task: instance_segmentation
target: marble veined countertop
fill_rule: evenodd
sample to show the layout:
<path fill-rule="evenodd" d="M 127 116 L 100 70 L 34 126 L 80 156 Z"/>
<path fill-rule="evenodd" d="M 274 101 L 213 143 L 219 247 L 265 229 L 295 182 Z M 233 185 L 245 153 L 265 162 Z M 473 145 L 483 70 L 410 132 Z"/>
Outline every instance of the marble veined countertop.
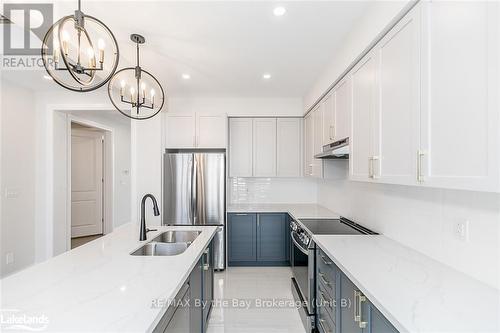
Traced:
<path fill-rule="evenodd" d="M 464 332 L 471 333 L 500 332 L 500 291 L 430 258 L 382 235 L 365 236 L 319 235 L 313 237 L 316 243 L 363 293 L 389 320 L 400 332 L 453 333 Z"/>
<path fill-rule="evenodd" d="M 339 219 L 339 214 L 335 213 L 320 205 L 314 204 L 229 204 L 227 208 L 227 213 L 289 213 L 294 220 L 303 219 Z"/>
<path fill-rule="evenodd" d="M 8 328 L 11 324 L 4 322 L 10 318 L 24 316 L 28 318 L 37 318 L 41 324 L 27 325 L 32 328 L 41 328 L 45 331 L 67 332 L 74 331 L 110 332 L 139 332 L 150 331 L 156 326 L 168 307 L 153 307 L 153 301 L 160 300 L 155 304 L 163 304 L 175 296 L 182 286 L 216 232 L 216 226 L 158 226 L 158 231 L 148 233 L 148 241 L 165 230 L 198 230 L 203 231 L 184 253 L 174 256 L 159 256 L 153 257 L 133 256 L 129 254 L 146 242 L 138 242 L 139 234 L 138 225 L 127 224 L 116 229 L 110 234 L 0 280 L 2 319 L 0 330 Z"/>

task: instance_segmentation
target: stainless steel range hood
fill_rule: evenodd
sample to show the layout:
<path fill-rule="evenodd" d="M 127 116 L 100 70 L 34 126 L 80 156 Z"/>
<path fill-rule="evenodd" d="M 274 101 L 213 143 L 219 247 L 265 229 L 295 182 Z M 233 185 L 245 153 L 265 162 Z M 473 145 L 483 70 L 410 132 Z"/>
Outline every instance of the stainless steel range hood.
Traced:
<path fill-rule="evenodd" d="M 322 152 L 313 157 L 320 159 L 349 159 L 349 138 L 344 138 L 346 139 L 339 140 L 327 145 L 323 145 Z"/>

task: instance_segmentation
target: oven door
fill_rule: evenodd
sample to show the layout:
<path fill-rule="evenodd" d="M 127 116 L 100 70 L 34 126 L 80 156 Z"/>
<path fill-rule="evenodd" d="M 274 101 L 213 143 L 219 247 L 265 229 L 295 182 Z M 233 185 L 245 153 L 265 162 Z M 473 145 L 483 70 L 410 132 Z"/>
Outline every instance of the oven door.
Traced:
<path fill-rule="evenodd" d="M 291 235 L 292 243 L 291 264 L 293 276 L 301 296 L 306 305 L 307 314 L 310 316 L 314 314 L 313 302 L 314 294 L 314 243 L 307 248 L 304 248 L 296 233 L 292 231 Z"/>

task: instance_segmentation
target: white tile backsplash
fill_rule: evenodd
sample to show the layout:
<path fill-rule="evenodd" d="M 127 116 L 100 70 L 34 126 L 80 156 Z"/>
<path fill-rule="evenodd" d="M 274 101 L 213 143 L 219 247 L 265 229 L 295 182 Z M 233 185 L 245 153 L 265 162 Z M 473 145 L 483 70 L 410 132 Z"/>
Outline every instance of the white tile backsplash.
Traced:
<path fill-rule="evenodd" d="M 254 203 L 316 203 L 317 186 L 315 180 L 303 178 L 245 178 L 235 177 L 229 179 L 229 204 Z"/>
<path fill-rule="evenodd" d="M 361 183 L 344 180 L 318 180 L 318 203 L 342 215 L 350 218 L 401 243 L 495 287 L 500 288 L 500 194 L 425 188 L 419 187 Z M 469 221 L 469 241 L 462 241 L 456 234 L 456 222 Z"/>

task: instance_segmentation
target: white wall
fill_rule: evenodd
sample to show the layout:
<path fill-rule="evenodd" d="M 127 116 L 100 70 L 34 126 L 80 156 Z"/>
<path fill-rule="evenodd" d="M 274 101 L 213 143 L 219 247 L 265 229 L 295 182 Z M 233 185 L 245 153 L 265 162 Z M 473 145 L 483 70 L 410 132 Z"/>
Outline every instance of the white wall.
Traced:
<path fill-rule="evenodd" d="M 335 54 L 331 62 L 325 69 L 305 95 L 303 100 L 304 106 L 304 111 L 307 111 L 326 90 L 332 84 L 336 81 L 339 77 L 354 61 L 365 49 L 386 27 L 400 12 L 411 1 L 407 0 L 396 0 L 394 1 L 373 1 L 364 14 L 353 26 L 353 30 L 347 35 L 344 41 Z"/>
<path fill-rule="evenodd" d="M 500 195 L 498 194 L 389 185 L 363 183 L 340 180 L 333 181 L 323 180 L 318 183 L 318 203 L 340 214 L 364 225 L 399 242 L 495 287 L 500 289 L 500 254 Z M 461 241 L 456 235 L 456 223 L 469 220 L 469 242 Z"/>
<path fill-rule="evenodd" d="M 37 163 L 35 152 L 36 141 L 35 132 L 35 115 L 34 92 L 9 81 L 2 80 L 1 99 L 1 183 L 0 190 L 2 207 L 0 229 L 1 234 L 0 257 L 0 277 L 33 264 L 35 255 L 35 170 Z M 6 266 L 6 255 L 11 251 L 14 255 L 14 263 Z"/>
<path fill-rule="evenodd" d="M 170 98 L 167 109 L 169 113 L 187 113 L 198 112 L 218 114 L 225 113 L 230 116 L 302 116 L 303 112 L 302 107 L 302 100 L 299 98 L 222 98 Z"/>
<path fill-rule="evenodd" d="M 251 203 L 316 203 L 317 199 L 317 187 L 316 180 L 305 178 L 244 178 L 237 177 L 233 178 L 229 178 L 229 182 L 228 203 L 232 204 Z"/>
<path fill-rule="evenodd" d="M 131 221 L 131 211 L 130 207 L 131 201 L 131 178 L 130 174 L 131 170 L 131 121 L 116 111 L 91 111 L 82 110 L 78 111 L 71 111 L 70 114 L 84 120 L 95 122 L 113 130 L 114 151 L 113 152 L 115 173 L 114 174 L 114 192 L 113 203 L 114 207 L 113 228 L 120 226 Z"/>

